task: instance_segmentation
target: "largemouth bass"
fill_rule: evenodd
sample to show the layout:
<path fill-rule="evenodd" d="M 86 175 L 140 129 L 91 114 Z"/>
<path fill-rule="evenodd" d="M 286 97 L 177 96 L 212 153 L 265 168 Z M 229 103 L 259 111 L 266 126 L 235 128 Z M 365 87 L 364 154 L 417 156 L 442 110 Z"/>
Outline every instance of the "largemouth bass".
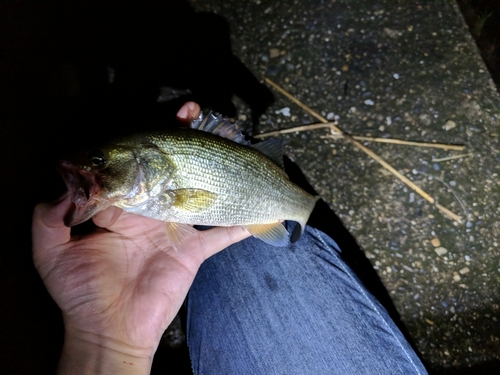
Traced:
<path fill-rule="evenodd" d="M 182 129 L 144 133 L 117 140 L 100 149 L 89 151 L 77 162 L 61 162 L 60 170 L 71 194 L 74 207 L 66 218 L 65 225 L 72 226 L 83 222 L 111 205 L 119 207 L 128 212 L 145 216 L 169 223 L 215 226 L 243 226 L 256 237 L 275 246 L 286 246 L 289 242 L 289 235 L 281 222 L 287 220 L 297 221 L 300 225 L 290 238 L 293 243 L 299 238 L 314 207 L 317 199 L 290 181 L 282 168 L 282 157 L 283 143 L 272 139 L 252 146 L 227 119 L 209 114 L 192 121 L 191 129 Z M 167 228 L 173 230 L 180 228 L 175 225 Z"/>

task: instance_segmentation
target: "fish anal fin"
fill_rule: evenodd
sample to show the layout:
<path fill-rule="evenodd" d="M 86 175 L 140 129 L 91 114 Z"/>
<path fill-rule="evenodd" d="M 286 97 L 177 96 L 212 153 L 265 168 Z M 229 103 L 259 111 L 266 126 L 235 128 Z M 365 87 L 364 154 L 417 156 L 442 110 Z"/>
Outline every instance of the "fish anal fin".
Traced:
<path fill-rule="evenodd" d="M 175 251 L 182 255 L 182 251 L 179 249 L 182 249 L 182 244 L 186 241 L 188 237 L 193 236 L 197 230 L 191 226 L 187 224 L 183 224 L 170 222 L 165 222 L 165 228 L 168 237 Z"/>
<path fill-rule="evenodd" d="M 179 189 L 175 190 L 169 191 L 166 194 L 170 196 L 173 200 L 172 206 L 176 207 L 178 209 L 195 213 L 196 212 L 201 212 L 207 209 L 213 205 L 218 197 L 217 194 L 211 192 L 206 190 L 198 189 Z"/>
<path fill-rule="evenodd" d="M 278 223 L 265 224 L 261 224 L 247 225 L 246 228 L 253 236 L 271 245 L 278 247 L 283 247 L 289 245 L 289 235 L 287 231 L 281 223 L 277 222 Z"/>

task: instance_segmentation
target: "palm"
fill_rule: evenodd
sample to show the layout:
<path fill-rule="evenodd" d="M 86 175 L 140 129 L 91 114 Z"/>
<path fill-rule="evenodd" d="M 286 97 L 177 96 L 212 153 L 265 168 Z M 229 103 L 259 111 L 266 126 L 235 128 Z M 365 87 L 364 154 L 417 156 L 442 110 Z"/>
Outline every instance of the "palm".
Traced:
<path fill-rule="evenodd" d="M 61 231 L 67 231 L 54 246 L 37 246 L 36 224 L 34 232 L 34 255 L 35 263 L 49 291 L 62 310 L 67 328 L 96 335 L 113 335 L 114 339 L 127 343 L 135 343 L 144 348 L 155 348 L 162 334 L 179 309 L 193 281 L 197 271 L 204 259 L 228 245 L 249 235 L 238 228 L 217 228 L 204 232 L 193 231 L 176 251 L 173 247 L 165 230 L 165 224 L 156 220 L 123 213 L 116 221 L 105 229 L 99 228 L 90 235 L 79 238 L 69 238 L 69 228 L 64 228 L 60 219 Z"/>

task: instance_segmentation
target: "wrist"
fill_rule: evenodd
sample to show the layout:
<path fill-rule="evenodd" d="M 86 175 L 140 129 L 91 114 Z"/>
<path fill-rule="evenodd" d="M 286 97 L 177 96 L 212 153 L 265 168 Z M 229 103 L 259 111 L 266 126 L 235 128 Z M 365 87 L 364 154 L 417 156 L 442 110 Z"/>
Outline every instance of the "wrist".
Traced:
<path fill-rule="evenodd" d="M 122 374 L 127 375 L 146 374 L 150 373 L 154 350 L 150 349 L 134 347 L 113 339 L 85 332 L 66 332 L 61 356 L 57 373 L 67 375 Z"/>

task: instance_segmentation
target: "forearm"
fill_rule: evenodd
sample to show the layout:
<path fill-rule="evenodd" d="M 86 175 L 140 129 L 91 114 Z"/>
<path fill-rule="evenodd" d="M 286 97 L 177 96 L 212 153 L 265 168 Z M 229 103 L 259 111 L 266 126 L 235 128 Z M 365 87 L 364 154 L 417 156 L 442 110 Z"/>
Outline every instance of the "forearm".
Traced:
<path fill-rule="evenodd" d="M 140 350 L 133 354 L 131 350 L 124 350 L 119 344 L 111 342 L 108 340 L 98 340 L 86 338 L 74 337 L 66 335 L 57 373 L 59 375 L 84 375 L 107 374 L 141 375 L 150 373 L 153 356 L 154 353 L 149 354 Z"/>

